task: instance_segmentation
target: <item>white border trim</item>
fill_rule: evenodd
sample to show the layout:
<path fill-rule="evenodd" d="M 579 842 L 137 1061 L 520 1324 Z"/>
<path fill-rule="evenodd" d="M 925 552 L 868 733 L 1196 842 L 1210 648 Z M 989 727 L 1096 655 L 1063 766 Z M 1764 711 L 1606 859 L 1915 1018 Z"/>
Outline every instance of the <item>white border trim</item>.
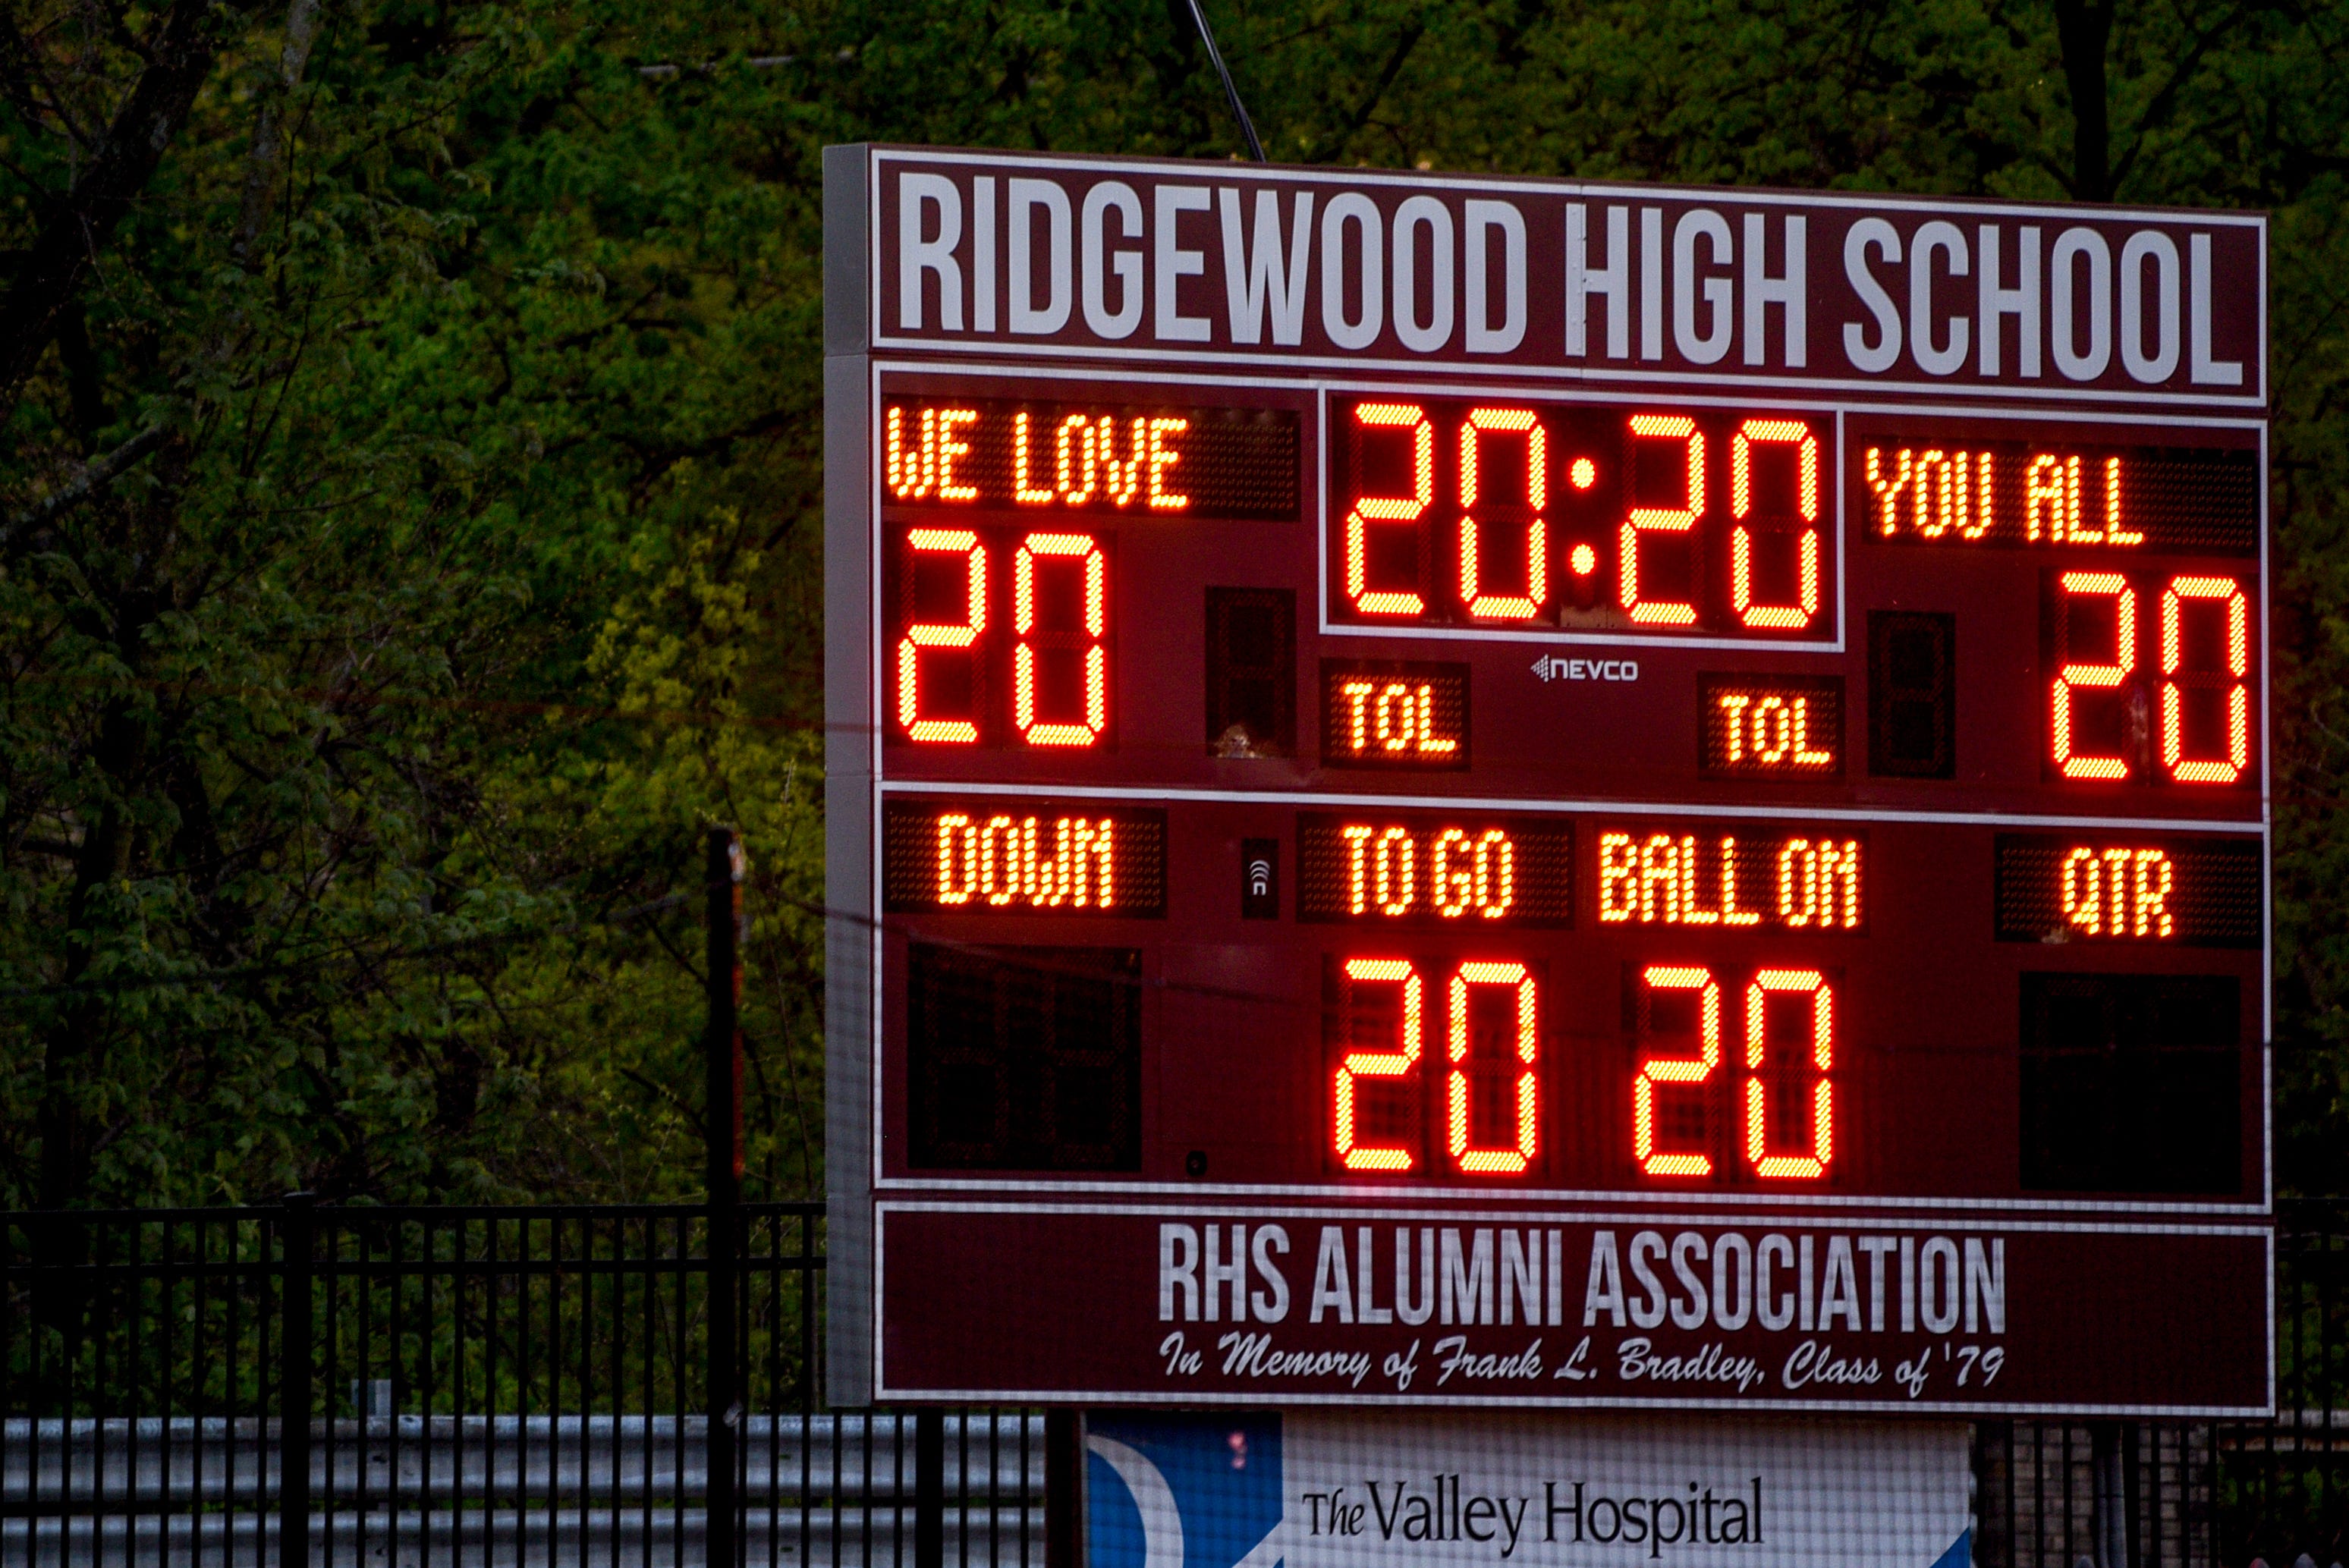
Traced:
<path fill-rule="evenodd" d="M 1609 1193 L 1601 1208 L 1547 1213 L 1539 1204 L 1499 1206 L 1481 1191 L 1482 1206 L 1452 1211 L 1424 1201 L 1376 1206 L 1336 1202 L 1226 1204 L 1161 1202 L 1139 1204 L 1074 1202 L 969 1202 L 899 1198 L 876 1201 L 876 1212 L 916 1213 L 1195 1218 L 1213 1208 L 1218 1216 L 1245 1221 L 1257 1214 L 1297 1221 L 1535 1225 L 1651 1225 L 1671 1217 L 1672 1205 L 1667 1202 L 1643 1202 Z M 2230 1223 L 2218 1218 L 2194 1222 L 2123 1220 L 2080 1222 L 2054 1219 L 1989 1222 L 1955 1213 L 1882 1220 L 1880 1228 L 1923 1233 L 1928 1230 L 1996 1231 L 2004 1233 L 2268 1237 L 2272 1227 L 2258 1217 Z M 1779 1219 L 1787 1225 L 1818 1227 L 1834 1224 L 1789 1208 Z M 1754 1222 L 1706 1216 L 1688 1222 L 1717 1226 Z"/>
<path fill-rule="evenodd" d="M 1171 801 L 1287 803 L 1305 807 L 1363 806 L 1395 810 L 1484 810 L 1524 814 L 1600 814 L 1747 820 L 1824 820 L 1865 822 L 1907 822 L 2013 828 L 2105 829 L 2115 830 L 2265 833 L 2267 824 L 2256 820 L 2192 819 L 1943 811 L 1842 806 L 1784 806 L 1712 802 L 1634 801 L 1595 798 L 1568 799 L 1428 795 L 1305 789 L 1223 789 L 1195 786 L 1138 786 L 911 779 L 881 782 L 880 790 L 912 795 L 968 795 Z"/>

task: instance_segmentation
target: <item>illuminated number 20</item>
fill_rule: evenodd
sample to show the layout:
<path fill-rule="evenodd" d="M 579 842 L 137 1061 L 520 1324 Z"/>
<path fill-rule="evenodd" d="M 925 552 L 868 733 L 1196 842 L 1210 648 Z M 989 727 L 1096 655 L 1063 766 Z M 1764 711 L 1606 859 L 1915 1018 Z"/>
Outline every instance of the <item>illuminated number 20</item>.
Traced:
<path fill-rule="evenodd" d="M 1093 745 L 1106 729 L 1108 712 L 1106 634 L 1107 569 L 1106 555 L 1095 537 L 1083 533 L 1032 532 L 1021 539 L 1013 559 L 1013 718 L 1023 739 L 1031 746 L 1080 747 Z M 958 621 L 916 621 L 906 625 L 896 647 L 896 719 L 906 738 L 916 742 L 972 744 L 979 740 L 980 683 L 975 667 L 969 684 L 974 706 L 967 717 L 945 717 L 923 711 L 921 678 L 925 653 L 959 652 L 975 664 L 990 655 L 980 645 L 989 621 L 988 552 L 974 530 L 915 528 L 906 532 L 908 590 L 914 562 L 923 555 L 960 556 L 964 579 L 964 617 Z M 1080 676 L 1079 713 L 1040 717 L 1039 653 L 1074 655 Z M 1048 627 L 1040 624 L 1039 574 L 1044 562 L 1073 565 L 1079 587 L 1077 624 Z"/>
<path fill-rule="evenodd" d="M 1537 982 L 1521 963 L 1469 960 L 1461 964 L 1449 980 L 1448 1073 L 1445 1089 L 1446 1146 L 1455 1170 L 1469 1175 L 1516 1175 L 1526 1171 L 1537 1152 L 1538 1095 L 1536 1071 L 1538 1037 Z M 1406 1172 L 1416 1168 L 1416 1150 L 1406 1144 L 1370 1144 L 1359 1139 L 1360 1086 L 1363 1080 L 1415 1080 L 1422 1053 L 1424 986 L 1417 968 L 1405 958 L 1356 958 L 1347 959 L 1342 969 L 1350 989 L 1368 984 L 1396 985 L 1400 1006 L 1393 1050 L 1347 1050 L 1334 1074 L 1334 1146 L 1340 1161 L 1348 1171 Z M 1511 1087 L 1514 1140 L 1506 1147 L 1479 1147 L 1472 1141 L 1470 1062 L 1470 993 L 1474 986 L 1508 987 L 1516 1072 Z"/>
<path fill-rule="evenodd" d="M 1755 1174 L 1765 1179 L 1815 1180 L 1823 1176 L 1833 1157 L 1833 989 L 1816 970 L 1764 969 L 1756 975 L 1746 995 L 1744 1103 L 1744 1156 Z M 1643 1172 L 1655 1176 L 1711 1176 L 1713 1159 L 1702 1151 L 1659 1150 L 1659 1092 L 1703 1085 L 1713 1078 L 1722 1057 L 1722 994 L 1713 972 L 1702 966 L 1657 965 L 1642 970 L 1641 985 L 1651 992 L 1692 992 L 1696 995 L 1699 1049 L 1693 1057 L 1652 1057 L 1641 1059 L 1633 1082 L 1633 1150 Z M 1773 1152 L 1769 1146 L 1770 1120 L 1765 1081 L 1767 997 L 1775 992 L 1806 995 L 1811 1003 L 1810 1061 L 1817 1076 L 1811 1088 L 1812 1129 L 1808 1150 L 1799 1153 Z"/>
<path fill-rule="evenodd" d="M 2250 604 L 2241 583 L 2227 576 L 2178 575 L 2164 583 L 2159 599 L 2160 674 L 2158 689 L 2160 761 L 2171 782 L 2182 784 L 2234 784 L 2250 763 Z M 2087 780 L 2128 779 L 2142 755 L 2083 753 L 2075 748 L 2075 690 L 2112 690 L 2129 684 L 2138 666 L 2137 593 L 2127 576 L 2116 572 L 2068 571 L 2060 574 L 2059 629 L 2068 643 L 2070 606 L 2079 598 L 2110 598 L 2116 606 L 2113 657 L 2109 663 L 2065 660 L 2051 685 L 2052 758 L 2065 779 Z M 2223 691 L 2224 757 L 2188 757 L 2185 693 L 2196 690 Z M 2212 604 L 2223 618 L 2222 670 L 2185 669 L 2184 624 L 2189 605 Z"/>

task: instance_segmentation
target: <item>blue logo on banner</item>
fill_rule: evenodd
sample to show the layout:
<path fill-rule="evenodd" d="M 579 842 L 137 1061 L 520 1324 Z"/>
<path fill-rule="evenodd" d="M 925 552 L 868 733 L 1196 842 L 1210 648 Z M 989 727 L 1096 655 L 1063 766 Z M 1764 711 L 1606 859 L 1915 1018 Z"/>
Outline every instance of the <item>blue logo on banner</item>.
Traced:
<path fill-rule="evenodd" d="M 1284 1513 L 1279 1416 L 1268 1414 L 1232 1416 L 1100 1416 L 1089 1419 L 1089 1568 L 1274 1568 L 1279 1560 L 1274 1537 Z"/>

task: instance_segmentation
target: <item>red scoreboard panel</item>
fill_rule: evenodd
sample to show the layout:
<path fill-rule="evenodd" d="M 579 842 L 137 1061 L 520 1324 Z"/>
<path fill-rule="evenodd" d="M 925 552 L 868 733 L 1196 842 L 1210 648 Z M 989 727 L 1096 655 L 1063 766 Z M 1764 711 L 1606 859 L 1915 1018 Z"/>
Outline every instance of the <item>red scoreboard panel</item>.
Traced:
<path fill-rule="evenodd" d="M 2240 216 L 1989 206 L 837 148 L 828 175 L 832 1373 L 843 1398 L 2213 1412 L 2271 1403 L 2263 228 Z"/>

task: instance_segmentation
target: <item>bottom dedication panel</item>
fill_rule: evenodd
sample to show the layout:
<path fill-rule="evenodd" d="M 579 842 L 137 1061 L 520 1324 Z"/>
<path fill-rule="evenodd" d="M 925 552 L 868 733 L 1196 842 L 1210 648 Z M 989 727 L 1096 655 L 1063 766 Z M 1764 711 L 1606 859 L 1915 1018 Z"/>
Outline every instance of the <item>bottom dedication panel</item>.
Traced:
<path fill-rule="evenodd" d="M 1692 1220 L 1682 1215 L 1191 1208 L 1105 1212 L 1040 1206 L 978 1210 L 885 1202 L 879 1206 L 880 1398 L 1148 1400 L 1178 1403 L 1484 1405 L 2253 1414 L 2270 1407 L 2270 1235 L 2263 1226 L 1752 1215 Z"/>

